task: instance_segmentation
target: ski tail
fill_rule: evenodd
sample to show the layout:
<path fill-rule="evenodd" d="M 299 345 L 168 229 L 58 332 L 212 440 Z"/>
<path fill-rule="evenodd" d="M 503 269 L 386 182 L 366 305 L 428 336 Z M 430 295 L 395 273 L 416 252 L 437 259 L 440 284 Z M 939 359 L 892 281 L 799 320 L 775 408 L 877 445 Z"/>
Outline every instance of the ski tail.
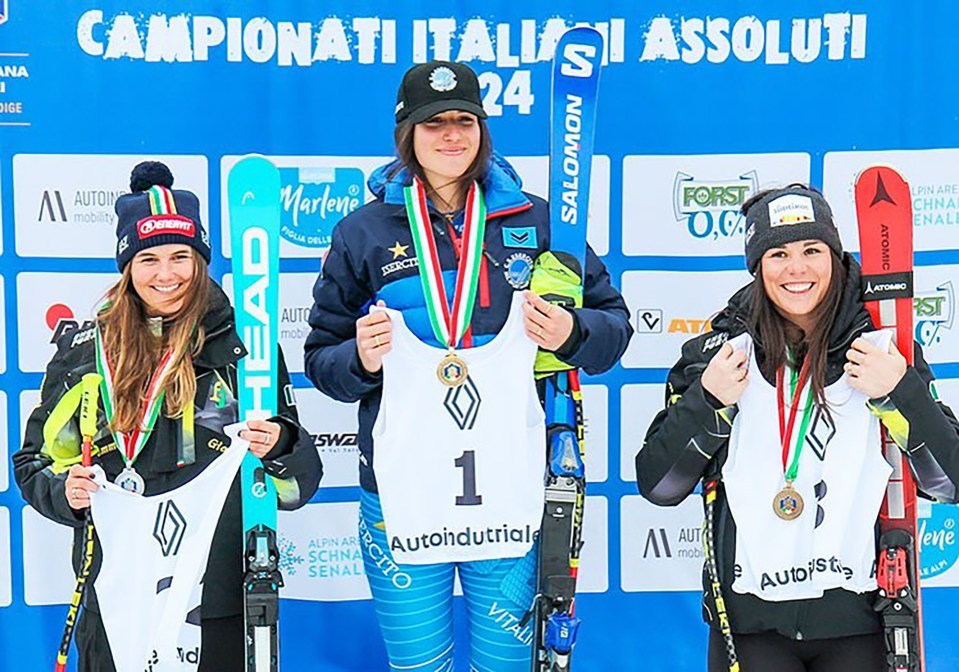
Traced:
<path fill-rule="evenodd" d="M 230 171 L 227 179 L 236 326 L 248 353 L 238 364 L 238 400 L 241 420 L 265 419 L 276 415 L 278 394 L 277 383 L 278 360 L 277 331 L 279 268 L 280 174 L 275 165 L 264 157 L 252 155 L 241 159 Z M 247 672 L 277 672 L 279 665 L 278 639 L 279 589 L 283 584 L 278 562 L 276 489 L 261 460 L 248 452 L 241 465 L 241 490 L 244 534 L 243 559 L 245 570 L 243 585 Z"/>
<path fill-rule="evenodd" d="M 564 672 L 570 670 L 572 652 L 580 622 L 575 615 L 575 591 L 578 574 L 586 484 L 584 460 L 585 450 L 582 399 L 578 373 L 551 353 L 539 351 L 535 371 L 544 380 L 547 434 L 547 465 L 544 516 L 539 538 L 537 572 L 537 595 L 531 612 L 535 619 L 533 672 Z M 587 26 L 569 29 L 558 41 L 553 61 L 549 171 L 550 249 L 537 259 L 530 289 L 552 303 L 572 308 L 582 307 L 587 243 L 588 208 L 598 87 L 604 44 L 601 33 Z"/>
<path fill-rule="evenodd" d="M 913 364 L 913 232 L 911 194 L 908 184 L 894 169 L 875 165 L 863 171 L 856 180 L 855 197 L 861 250 L 863 299 L 876 327 L 894 329 L 897 348 L 909 364 Z M 877 571 L 879 594 L 876 609 L 882 616 L 887 646 L 888 669 L 892 672 L 921 672 L 925 669 L 923 647 L 919 561 L 916 483 L 901 451 L 883 428 L 882 444 L 885 458 L 893 467 L 880 515 L 880 544 Z"/>

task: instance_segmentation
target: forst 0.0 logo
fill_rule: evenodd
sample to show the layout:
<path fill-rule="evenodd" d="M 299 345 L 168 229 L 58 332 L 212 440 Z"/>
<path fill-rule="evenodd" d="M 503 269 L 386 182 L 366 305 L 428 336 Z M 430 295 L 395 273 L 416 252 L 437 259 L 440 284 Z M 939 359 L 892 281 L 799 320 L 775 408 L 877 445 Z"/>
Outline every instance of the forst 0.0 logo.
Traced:
<path fill-rule="evenodd" d="M 953 326 L 955 305 L 952 281 L 946 281 L 936 287 L 935 291 L 919 293 L 914 298 L 915 338 L 924 348 L 930 348 L 942 342 L 943 337 Z"/>
<path fill-rule="evenodd" d="M 282 209 L 280 233 L 283 238 L 301 247 L 320 248 L 330 246 L 333 227 L 344 217 L 364 203 L 364 175 L 360 168 L 300 167 L 296 168 L 281 168 L 281 201 Z"/>
<path fill-rule="evenodd" d="M 740 211 L 741 207 L 758 188 L 758 176 L 754 170 L 735 178 L 726 180 L 700 180 L 691 175 L 679 172 L 674 180 L 673 199 L 674 213 L 677 221 L 685 224 L 688 233 L 695 239 L 724 239 L 743 234 L 744 226 L 744 218 Z"/>

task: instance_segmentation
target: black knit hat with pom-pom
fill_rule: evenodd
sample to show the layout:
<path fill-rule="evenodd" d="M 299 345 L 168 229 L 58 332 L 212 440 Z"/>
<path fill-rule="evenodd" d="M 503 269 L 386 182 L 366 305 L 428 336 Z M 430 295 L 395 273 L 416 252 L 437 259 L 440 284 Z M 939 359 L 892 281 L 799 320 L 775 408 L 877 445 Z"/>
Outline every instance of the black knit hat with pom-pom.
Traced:
<path fill-rule="evenodd" d="M 172 189 L 174 179 L 170 170 L 165 164 L 155 161 L 145 161 L 134 167 L 130 179 L 131 193 L 118 198 L 115 205 L 117 217 L 117 241 L 116 256 L 118 269 L 122 270 L 137 253 L 147 248 L 169 244 L 183 244 L 191 246 L 209 263 L 211 256 L 209 237 L 201 222 L 199 202 L 195 194 L 189 191 Z"/>

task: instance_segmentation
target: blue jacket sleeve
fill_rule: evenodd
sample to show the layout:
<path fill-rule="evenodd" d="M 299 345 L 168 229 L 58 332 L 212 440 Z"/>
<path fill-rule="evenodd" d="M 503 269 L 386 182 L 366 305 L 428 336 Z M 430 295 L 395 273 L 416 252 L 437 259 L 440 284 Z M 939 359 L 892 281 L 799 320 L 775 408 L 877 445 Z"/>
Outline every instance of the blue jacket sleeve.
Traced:
<path fill-rule="evenodd" d="M 587 248 L 583 306 L 573 312 L 575 321 L 574 334 L 579 334 L 574 343 L 566 344 L 557 355 L 564 361 L 591 374 L 601 373 L 609 369 L 618 361 L 625 351 L 633 332 L 629 319 L 629 311 L 621 294 L 612 284 L 608 270 L 591 248 Z"/>
<path fill-rule="evenodd" d="M 372 293 L 354 262 L 342 234 L 342 223 L 334 229 L 331 246 L 323 262 L 321 271 L 313 289 L 313 303 L 308 320 L 312 329 L 305 343 L 305 374 L 320 391 L 339 401 L 354 402 L 370 394 L 382 384 L 382 374 L 370 374 L 363 369 L 356 346 L 356 320 L 364 314 L 372 299 Z"/>

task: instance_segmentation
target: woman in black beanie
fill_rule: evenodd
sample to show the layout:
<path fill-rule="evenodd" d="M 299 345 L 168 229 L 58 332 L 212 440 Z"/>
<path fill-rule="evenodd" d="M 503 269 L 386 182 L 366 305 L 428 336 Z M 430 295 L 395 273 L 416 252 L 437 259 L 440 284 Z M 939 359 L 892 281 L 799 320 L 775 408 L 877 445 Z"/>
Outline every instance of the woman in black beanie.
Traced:
<path fill-rule="evenodd" d="M 834 672 L 887 670 L 882 624 L 876 612 L 876 524 L 891 468 L 881 455 L 880 422 L 905 453 L 921 490 L 937 500 L 955 502 L 959 468 L 959 424 L 950 409 L 936 399 L 933 377 L 917 343 L 911 367 L 883 332 L 875 332 L 861 297 L 859 264 L 843 250 L 828 204 L 819 192 L 802 184 L 758 193 L 744 205 L 746 266 L 757 279 L 736 293 L 712 323 L 713 331 L 688 341 L 667 379 L 666 408 L 655 417 L 635 461 L 640 493 L 659 505 L 678 505 L 702 481 L 707 514 L 703 612 L 709 626 L 709 671 L 731 670 L 737 658 L 742 669 Z"/>
<path fill-rule="evenodd" d="M 25 499 L 45 517 L 74 528 L 74 569 L 81 574 L 90 493 L 99 489 L 88 466 L 80 466 L 81 398 L 77 391 L 85 374 L 101 370 L 110 384 L 101 384 L 92 444 L 92 463 L 102 468 L 109 480 L 134 493 L 152 495 L 169 492 L 192 481 L 219 457 L 230 442 L 222 429 L 237 420 L 236 362 L 247 354 L 234 328 L 233 309 L 221 288 L 207 275 L 211 243 L 200 220 L 198 199 L 192 192 L 172 189 L 173 176 L 163 163 L 145 162 L 133 168 L 130 193 L 117 200 L 117 264 L 122 277 L 109 291 L 92 328 L 62 336 L 44 377 L 40 401 L 27 422 L 22 449 L 13 457 L 17 482 Z M 213 537 L 202 591 L 200 671 L 245 670 L 242 604 L 242 520 L 238 477 L 232 484 Z M 323 470 L 310 436 L 299 424 L 295 407 L 280 393 L 276 418 L 249 422 L 241 435 L 277 482 L 281 509 L 301 507 L 315 492 Z M 115 667 L 97 598 L 97 578 L 103 552 L 96 542 L 76 636 L 81 672 L 111 672 Z M 290 382 L 281 352 L 278 387 L 282 391 Z M 159 409 L 155 416 L 146 412 L 151 399 Z"/>

